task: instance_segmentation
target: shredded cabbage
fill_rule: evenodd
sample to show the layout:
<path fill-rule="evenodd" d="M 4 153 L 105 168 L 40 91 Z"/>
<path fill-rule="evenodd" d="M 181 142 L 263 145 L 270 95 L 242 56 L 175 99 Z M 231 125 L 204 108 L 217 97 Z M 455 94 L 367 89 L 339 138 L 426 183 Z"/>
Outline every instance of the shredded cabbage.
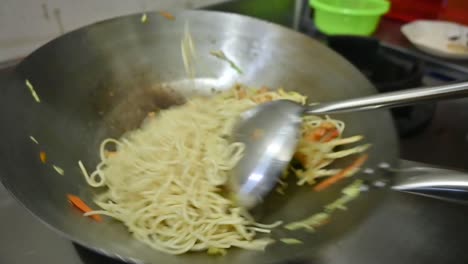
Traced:
<path fill-rule="evenodd" d="M 227 253 L 226 249 L 220 248 L 210 247 L 209 249 L 208 247 L 207 254 L 212 255 L 214 255 L 225 256 Z"/>
<path fill-rule="evenodd" d="M 280 241 L 286 244 L 293 245 L 299 244 L 303 244 L 304 243 L 300 240 L 293 238 L 284 238 L 280 239 Z"/>

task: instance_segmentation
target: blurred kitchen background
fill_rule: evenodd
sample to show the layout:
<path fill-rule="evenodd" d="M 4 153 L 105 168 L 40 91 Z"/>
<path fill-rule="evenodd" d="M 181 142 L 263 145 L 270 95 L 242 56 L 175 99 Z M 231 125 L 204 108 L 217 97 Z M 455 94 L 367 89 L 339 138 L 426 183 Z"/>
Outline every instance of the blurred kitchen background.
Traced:
<path fill-rule="evenodd" d="M 2 0 L 0 4 L 0 62 L 18 58 L 26 55 L 41 45 L 65 32 L 69 31 L 94 22 L 122 15 L 142 12 L 152 10 L 191 9 L 226 1 L 221 0 Z"/>
<path fill-rule="evenodd" d="M 32 51 L 39 46 L 61 34 L 91 23 L 113 17 L 128 14 L 154 10 L 190 9 L 204 7 L 225 2 L 237 2 L 224 0 L 87 0 L 2 0 L 0 7 L 0 62 L 19 58 Z M 404 22 L 408 22 L 418 19 L 438 19 L 454 21 L 468 24 L 468 1 L 462 0 L 391 0 L 391 7 L 385 18 Z M 337 6 L 343 5 L 347 2 L 357 6 L 366 5 L 368 1 L 358 0 L 333 0 L 329 1 L 323 0 L 316 2 L 332 3 Z M 263 9 L 274 8 L 274 4 L 267 6 L 263 4 Z M 289 2 L 307 3 L 307 1 L 290 0 Z M 290 12 L 284 8 L 282 12 Z M 239 2 L 248 2 L 240 0 Z M 250 2 L 259 2 L 254 0 Z M 262 2 L 267 3 L 268 0 Z M 279 2 L 274 0 L 271 2 Z"/>

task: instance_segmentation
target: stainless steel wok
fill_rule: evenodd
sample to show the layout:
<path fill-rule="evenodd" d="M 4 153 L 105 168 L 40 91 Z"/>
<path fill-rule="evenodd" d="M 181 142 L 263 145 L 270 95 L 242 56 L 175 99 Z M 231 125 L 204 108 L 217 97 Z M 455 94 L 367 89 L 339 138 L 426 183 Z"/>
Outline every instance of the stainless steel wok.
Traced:
<path fill-rule="evenodd" d="M 103 223 L 97 223 L 83 216 L 67 202 L 66 194 L 71 193 L 78 195 L 91 205 L 95 191 L 87 186 L 76 163 L 81 159 L 90 171 L 98 163 L 98 146 L 101 140 L 110 136 L 117 137 L 126 131 L 137 127 L 147 112 L 183 103 L 185 99 L 195 95 L 209 95 L 214 90 L 227 89 L 237 82 L 252 86 L 282 87 L 306 94 L 312 101 L 328 101 L 375 93 L 374 88 L 354 67 L 326 47 L 303 35 L 269 23 L 237 15 L 204 11 L 186 11 L 175 14 L 176 20 L 168 20 L 156 13 L 148 14 L 148 22 L 140 23 L 140 15 L 127 16 L 98 23 L 67 34 L 47 44 L 26 58 L 15 70 L 13 84 L 0 90 L 0 119 L 2 123 L 0 157 L 1 163 L 0 180 L 19 201 L 44 223 L 75 242 L 103 254 L 129 261 L 152 263 L 281 263 L 297 259 L 327 261 L 326 255 L 336 251 L 340 244 L 352 242 L 359 243 L 359 237 L 353 235 L 355 230 L 365 229 L 367 217 L 375 213 L 384 202 L 398 196 L 386 191 L 370 191 L 351 203 L 348 211 L 335 214 L 332 222 L 313 234 L 301 232 L 289 233 L 283 230 L 276 231 L 272 237 L 293 236 L 303 240 L 304 244 L 294 246 L 276 243 L 263 252 L 233 249 L 223 258 L 212 257 L 202 253 L 173 256 L 158 252 L 133 239 L 121 223 L 108 219 Z M 390 116 L 386 111 L 336 116 L 347 123 L 346 135 L 363 134 L 372 145 L 367 167 L 374 168 L 383 161 L 395 167 L 398 154 L 396 135 Z M 254 212 L 259 221 L 266 222 L 277 220 L 291 221 L 303 218 L 321 210 L 323 205 L 337 198 L 344 183 L 318 195 L 309 188 L 289 188 L 287 197 L 271 195 L 263 206 Z M 188 80 L 182 63 L 180 43 L 187 21 L 197 49 L 196 80 Z M 244 74 L 239 74 L 226 63 L 210 55 L 211 50 L 223 50 L 242 70 Z M 36 103 L 25 84 L 26 78 L 31 81 L 42 102 Z M 47 165 L 42 164 L 39 158 L 39 151 L 47 152 Z M 53 171 L 52 164 L 62 167 L 66 172 L 63 176 Z M 31 135 L 39 141 L 38 145 L 29 140 Z"/>

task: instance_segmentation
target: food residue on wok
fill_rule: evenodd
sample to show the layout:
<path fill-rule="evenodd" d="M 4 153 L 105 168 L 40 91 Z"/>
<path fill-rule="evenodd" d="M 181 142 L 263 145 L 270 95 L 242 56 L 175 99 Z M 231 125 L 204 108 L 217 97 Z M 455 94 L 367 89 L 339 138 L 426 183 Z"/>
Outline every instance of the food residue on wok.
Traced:
<path fill-rule="evenodd" d="M 169 12 L 165 11 L 159 11 L 159 14 L 168 20 L 175 20 L 175 16 Z"/>
<path fill-rule="evenodd" d="M 44 164 L 45 164 L 47 160 L 47 156 L 45 152 L 44 151 L 40 151 L 39 155 L 40 159 L 40 161 Z"/>
<path fill-rule="evenodd" d="M 140 19 L 141 23 L 146 23 L 148 19 L 148 17 L 146 13 L 143 13 Z"/>
<path fill-rule="evenodd" d="M 220 248 L 210 247 L 209 249 L 208 247 L 207 254 L 210 255 L 214 255 L 225 256 L 227 254 L 227 250 L 222 248 Z"/>
<path fill-rule="evenodd" d="M 85 213 L 91 212 L 93 211 L 82 199 L 75 195 L 69 194 L 67 196 L 69 202 L 74 206 L 80 210 Z M 102 221 L 102 217 L 99 215 L 90 215 L 91 218 L 98 222 L 100 222 Z"/>
<path fill-rule="evenodd" d="M 236 63 L 225 55 L 225 53 L 221 50 L 214 50 L 216 51 L 211 51 L 210 54 L 217 58 L 226 62 L 230 65 L 230 67 L 237 71 L 238 74 L 243 74 L 243 72 L 240 67 L 238 67 Z"/>
<path fill-rule="evenodd" d="M 300 240 L 293 238 L 282 238 L 279 240 L 283 243 L 291 245 L 303 244 L 304 243 Z"/>
<path fill-rule="evenodd" d="M 359 196 L 363 183 L 361 180 L 356 180 L 351 184 L 346 187 L 342 190 L 342 196 L 324 207 L 325 209 L 323 212 L 317 213 L 303 220 L 298 221 L 287 224 L 285 228 L 289 230 L 294 230 L 303 229 L 312 232 L 316 231 L 317 228 L 327 223 L 330 219 L 332 213 L 339 209 L 342 210 L 346 210 L 346 204 L 355 199 Z"/>
<path fill-rule="evenodd" d="M 40 144 L 39 143 L 35 137 L 31 136 L 28 138 L 32 139 L 30 140 L 36 144 Z"/>
<path fill-rule="evenodd" d="M 33 86 L 27 78 L 25 81 L 25 83 L 28 88 L 34 99 L 37 103 L 40 103 L 41 101 Z"/>
<path fill-rule="evenodd" d="M 196 54 L 195 47 L 189 28 L 188 23 L 185 23 L 184 32 L 184 34 L 181 43 L 181 51 L 184 67 L 186 72 L 189 77 L 189 78 L 193 79 L 195 76 L 195 64 Z"/>
<path fill-rule="evenodd" d="M 58 166 L 56 165 L 52 165 L 53 169 L 60 175 L 63 176 L 64 174 L 64 170 Z"/>
<path fill-rule="evenodd" d="M 168 12 L 164 11 L 159 11 L 158 14 L 159 14 L 166 19 L 171 21 L 175 20 L 175 16 Z M 148 21 L 148 14 L 146 12 L 142 13 L 142 14 L 140 18 L 140 22 L 143 23 L 149 22 Z"/>

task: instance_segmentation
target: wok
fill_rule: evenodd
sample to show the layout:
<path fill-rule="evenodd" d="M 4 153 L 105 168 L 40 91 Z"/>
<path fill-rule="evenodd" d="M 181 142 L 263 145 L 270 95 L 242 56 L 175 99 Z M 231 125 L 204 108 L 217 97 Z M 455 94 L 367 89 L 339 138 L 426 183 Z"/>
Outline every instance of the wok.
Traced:
<path fill-rule="evenodd" d="M 205 11 L 184 11 L 175 14 L 175 20 L 169 20 L 156 13 L 149 14 L 147 23 L 141 23 L 139 14 L 104 21 L 69 33 L 45 45 L 26 58 L 15 70 L 13 84 L 0 90 L 0 102 L 2 130 L 0 179 L 9 191 L 40 220 L 61 234 L 79 244 L 106 255 L 128 261 L 151 263 L 281 263 L 296 259 L 315 260 L 339 243 L 353 238 L 352 231 L 364 225 L 366 217 L 376 210 L 390 195 L 388 191 L 369 192 L 352 202 L 348 211 L 335 214 L 332 221 L 314 234 L 301 232 L 289 233 L 283 230 L 274 231 L 273 237 L 295 237 L 305 242 L 294 246 L 277 243 L 260 252 L 232 249 L 226 257 L 219 258 L 200 253 L 172 256 L 154 250 L 132 238 L 121 223 L 107 219 L 101 224 L 84 217 L 67 202 L 66 195 L 70 193 L 77 195 L 94 207 L 92 197 L 96 191 L 87 186 L 76 163 L 81 159 L 89 171 L 98 163 L 98 145 L 105 137 L 118 137 L 127 131 L 136 128 L 148 112 L 183 103 L 186 99 L 196 95 L 209 95 L 214 90 L 226 90 L 237 82 L 252 86 L 282 87 L 305 94 L 313 101 L 330 101 L 371 94 L 377 91 L 354 67 L 338 55 L 319 43 L 303 35 L 270 23 L 238 15 Z M 372 147 L 369 151 L 368 168 L 375 168 L 383 161 L 395 167 L 398 156 L 397 140 L 393 124 L 387 110 L 335 116 L 347 122 L 346 135 L 363 134 Z M 280 219 L 287 222 L 300 219 L 322 210 L 322 206 L 338 197 L 345 182 L 325 192 L 318 194 L 307 188 L 290 188 L 286 197 L 273 195 L 253 213 L 259 221 L 267 223 Z M 187 79 L 181 56 L 180 42 L 187 21 L 197 49 L 196 80 Z M 211 50 L 222 50 L 242 69 L 243 75 L 231 68 L 229 64 L 209 55 Z M 41 99 L 40 103 L 35 102 L 24 82 L 28 78 Z M 47 164 L 42 164 L 39 158 L 39 151 L 47 152 Z M 57 165 L 64 169 L 65 175 L 56 174 L 51 165 Z M 33 144 L 29 136 L 34 137 L 40 144 Z"/>

